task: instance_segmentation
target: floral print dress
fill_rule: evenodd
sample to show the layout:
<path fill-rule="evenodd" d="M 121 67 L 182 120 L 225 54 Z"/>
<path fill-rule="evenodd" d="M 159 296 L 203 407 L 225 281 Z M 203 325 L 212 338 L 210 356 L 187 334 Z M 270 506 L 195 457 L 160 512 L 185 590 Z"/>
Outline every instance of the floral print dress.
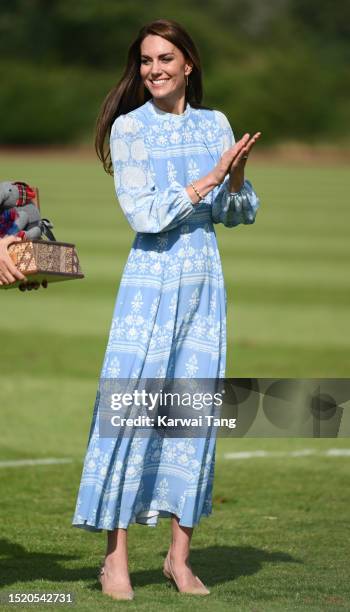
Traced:
<path fill-rule="evenodd" d="M 116 193 L 122 210 L 136 234 L 123 273 L 116 301 L 100 379 L 184 378 L 213 379 L 225 376 L 226 348 L 226 293 L 214 225 L 221 222 L 228 227 L 254 223 L 259 201 L 250 182 L 246 179 L 240 193 L 229 193 L 228 176 L 197 205 L 193 204 L 185 187 L 210 172 L 223 154 L 235 141 L 229 122 L 221 110 L 195 109 L 188 103 L 182 115 L 163 112 L 151 99 L 140 107 L 116 119 L 111 129 L 110 143 Z M 155 429 L 147 438 L 137 436 L 105 438 L 99 436 L 99 391 L 97 391 L 87 448 L 73 522 L 74 526 L 96 531 L 128 527 L 132 522 L 156 527 L 158 518 L 177 514 L 181 526 L 194 527 L 201 517 L 212 513 L 212 493 L 215 458 L 215 435 L 204 438 L 161 438 Z"/>

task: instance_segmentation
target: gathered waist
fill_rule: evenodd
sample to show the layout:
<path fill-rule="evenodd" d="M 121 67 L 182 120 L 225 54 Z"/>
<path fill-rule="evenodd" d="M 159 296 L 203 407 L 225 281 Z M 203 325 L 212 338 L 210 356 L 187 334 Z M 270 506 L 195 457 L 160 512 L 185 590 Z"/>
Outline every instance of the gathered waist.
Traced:
<path fill-rule="evenodd" d="M 211 212 L 211 207 L 205 207 L 205 208 L 197 210 L 184 221 L 184 223 L 205 223 L 209 222 L 213 223 Z"/>
<path fill-rule="evenodd" d="M 175 225 L 171 224 L 166 228 L 157 233 L 141 232 L 137 232 L 137 236 L 146 236 L 149 241 L 155 236 L 162 236 L 165 234 L 175 236 L 185 231 L 188 225 L 191 232 L 197 227 L 207 227 L 209 231 L 214 231 L 214 225 L 211 212 L 211 205 L 205 205 L 207 206 L 200 207 L 191 214 L 185 218 L 179 223 Z"/>

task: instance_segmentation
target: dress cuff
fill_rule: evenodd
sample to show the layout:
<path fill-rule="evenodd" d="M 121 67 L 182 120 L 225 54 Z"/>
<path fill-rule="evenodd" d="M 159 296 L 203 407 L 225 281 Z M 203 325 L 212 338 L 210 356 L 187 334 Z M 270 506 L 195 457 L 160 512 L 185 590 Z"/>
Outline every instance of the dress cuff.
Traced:
<path fill-rule="evenodd" d="M 212 209 L 212 216 L 215 223 L 220 222 L 229 227 L 233 227 L 240 224 L 250 224 L 254 223 L 257 210 L 259 206 L 259 201 L 252 187 L 252 184 L 246 178 L 239 192 L 229 192 L 229 178 L 227 177 L 222 185 L 220 197 L 215 200 Z"/>
<path fill-rule="evenodd" d="M 225 187 L 229 196 L 240 196 L 242 195 L 245 188 L 245 182 L 244 180 L 240 190 L 236 192 L 231 192 L 229 189 L 229 179 L 227 179 L 227 181 L 225 185 Z"/>

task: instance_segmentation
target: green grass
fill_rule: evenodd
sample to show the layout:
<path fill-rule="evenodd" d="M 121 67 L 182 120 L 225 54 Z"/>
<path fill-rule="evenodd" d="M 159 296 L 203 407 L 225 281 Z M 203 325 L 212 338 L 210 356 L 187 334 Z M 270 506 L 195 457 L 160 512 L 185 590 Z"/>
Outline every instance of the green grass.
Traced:
<path fill-rule="evenodd" d="M 169 522 L 162 519 L 155 530 L 137 524 L 129 528 L 130 572 L 136 595 L 133 602 L 124 604 L 132 609 L 149 611 L 163 608 L 171 610 L 208 609 L 277 611 L 302 610 L 349 610 L 348 542 L 349 474 L 348 459 L 322 456 L 277 459 L 224 460 L 223 451 L 230 446 L 227 440 L 219 440 L 214 493 L 214 514 L 209 518 L 203 518 L 193 537 L 191 563 L 213 593 L 205 601 L 179 594 L 167 585 L 160 569 L 170 535 Z M 104 534 L 88 533 L 69 527 L 82 464 L 76 459 L 72 464 L 1 469 L 1 479 L 3 524 L 1 538 L 1 570 L 3 590 L 15 592 L 73 591 L 78 610 L 110 609 L 114 603 L 101 595 L 96 579 L 97 570 L 104 553 Z M 82 453 L 82 436 L 79 432 L 74 444 L 75 418 L 69 418 L 70 409 L 66 408 L 66 424 L 56 419 L 56 446 L 71 429 L 70 442 L 64 443 L 62 453 L 75 445 L 75 456 Z M 288 441 L 272 440 L 235 442 L 235 448 L 293 448 L 306 445 L 299 440 Z M 339 446 L 339 441 L 313 440 L 306 447 L 321 448 Z M 55 442 L 46 441 L 45 428 L 41 454 L 55 448 Z"/>
<path fill-rule="evenodd" d="M 105 535 L 88 533 L 70 527 L 73 513 L 96 390 L 118 286 L 134 234 L 119 209 L 113 193 L 113 183 L 94 160 L 20 155 L 0 158 L 3 179 L 21 179 L 40 186 L 42 213 L 54 222 L 56 239 L 76 243 L 86 279 L 49 286 L 36 292 L 1 291 L 1 460 L 54 457 L 72 459 L 63 465 L 0 468 L 1 490 L 1 583 L 4 591 L 74 591 L 78 610 L 106 609 L 120 605 L 139 610 L 217 609 L 267 612 L 297 610 L 350 610 L 348 559 L 349 457 L 318 456 L 225 460 L 225 451 L 264 449 L 268 450 L 350 448 L 349 440 L 255 439 L 219 439 L 214 490 L 214 513 L 210 519 L 203 519 L 193 538 L 192 565 L 213 593 L 204 599 L 182 596 L 168 586 L 160 571 L 169 536 L 169 521 L 161 520 L 156 530 L 137 525 L 129 529 L 131 577 L 137 597 L 124 605 L 102 597 L 95 577 L 104 552 Z M 350 181 L 347 168 L 284 167 L 252 164 L 248 174 L 262 200 L 255 225 L 232 229 L 216 226 L 228 295 L 228 334 L 227 377 L 349 377 L 350 369 L 348 319 L 350 291 L 348 237 L 350 214 L 347 204 Z"/>

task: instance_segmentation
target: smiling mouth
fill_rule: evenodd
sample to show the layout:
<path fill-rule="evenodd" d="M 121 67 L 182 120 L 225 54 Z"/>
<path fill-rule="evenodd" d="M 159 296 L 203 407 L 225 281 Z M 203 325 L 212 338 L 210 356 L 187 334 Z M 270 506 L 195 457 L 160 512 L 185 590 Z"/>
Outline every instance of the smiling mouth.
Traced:
<path fill-rule="evenodd" d="M 160 86 L 168 82 L 171 79 L 167 78 L 169 79 L 156 79 L 154 80 L 150 79 L 151 84 L 156 86 Z"/>

